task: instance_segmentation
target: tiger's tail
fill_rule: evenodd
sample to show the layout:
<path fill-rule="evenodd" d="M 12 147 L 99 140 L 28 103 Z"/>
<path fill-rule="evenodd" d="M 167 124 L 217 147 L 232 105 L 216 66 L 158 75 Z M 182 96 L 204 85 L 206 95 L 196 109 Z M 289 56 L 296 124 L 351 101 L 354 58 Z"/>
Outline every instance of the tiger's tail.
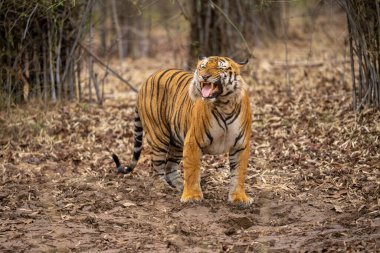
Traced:
<path fill-rule="evenodd" d="M 130 164 L 125 167 L 121 165 L 121 164 L 117 155 L 113 153 L 112 157 L 116 165 L 118 173 L 120 173 L 127 174 L 132 172 L 136 166 L 137 163 L 141 154 L 142 146 L 143 134 L 143 130 L 139 114 L 136 107 L 135 113 L 134 124 L 134 147 L 132 160 Z"/>

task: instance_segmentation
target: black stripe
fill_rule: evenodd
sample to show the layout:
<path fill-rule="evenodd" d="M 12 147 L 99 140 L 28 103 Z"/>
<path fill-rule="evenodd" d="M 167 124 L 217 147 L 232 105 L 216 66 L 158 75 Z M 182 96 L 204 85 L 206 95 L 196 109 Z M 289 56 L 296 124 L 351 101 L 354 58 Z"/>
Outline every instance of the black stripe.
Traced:
<path fill-rule="evenodd" d="M 215 112 L 222 121 L 225 127 L 223 128 L 227 131 L 228 130 L 228 126 L 226 121 L 222 114 L 217 110 L 215 110 Z"/>
<path fill-rule="evenodd" d="M 220 100 L 215 101 L 215 104 L 218 105 L 222 104 L 223 105 L 227 105 L 229 102 L 229 100 L 224 101 L 224 102 Z"/>
<path fill-rule="evenodd" d="M 173 122 L 174 128 L 174 133 L 178 136 L 180 132 L 179 125 L 180 127 L 181 118 L 183 109 L 183 105 L 186 100 L 188 100 L 187 97 L 188 97 L 186 93 L 184 96 L 181 96 L 178 98 L 183 100 L 177 100 L 177 96 L 181 94 L 182 94 L 184 88 L 187 87 L 188 87 L 188 79 L 187 82 L 183 85 L 181 90 L 179 92 L 179 88 L 181 88 L 181 85 L 178 85 L 171 104 L 171 108 L 175 111 L 172 113 L 175 113 Z M 184 74 L 185 78 L 181 80 L 180 84 L 182 84 L 186 79 L 186 74 L 185 76 Z M 176 109 L 175 103 L 180 103 L 180 104 Z M 168 118 L 172 117 L 170 116 L 172 115 L 168 115 Z M 180 79 L 182 77 L 181 75 Z M 172 131 L 173 133 L 173 128 Z"/>
<path fill-rule="evenodd" d="M 170 154 L 170 157 L 167 159 L 171 158 L 169 159 L 177 160 L 179 164 L 179 162 L 183 159 L 182 151 L 179 155 L 176 155 Z"/>
<path fill-rule="evenodd" d="M 175 113 L 174 119 L 175 133 L 178 135 L 180 135 L 180 129 L 179 129 L 181 117 L 183 112 L 184 105 L 189 104 L 193 103 L 192 102 L 189 97 L 188 94 L 188 92 L 182 96 L 183 97 L 179 97 L 183 100 L 177 101 L 173 101 L 173 108 L 175 108 L 174 103 L 175 102 L 179 103 L 179 104 L 176 111 L 175 109 L 176 115 Z M 191 80 L 191 75 L 188 81 L 187 79 L 187 85 L 183 85 L 183 88 L 178 93 L 182 94 L 184 90 L 185 87 L 188 87 L 189 80 Z"/>
<path fill-rule="evenodd" d="M 238 110 L 240 112 L 241 107 L 241 103 L 235 105 L 233 110 L 231 111 L 232 112 L 227 114 L 228 116 L 227 115 L 226 120 L 228 120 L 235 115 Z"/>
<path fill-rule="evenodd" d="M 169 69 L 160 73 L 160 74 L 158 77 L 158 78 L 157 82 L 153 82 L 154 81 L 152 78 L 152 88 L 151 93 L 150 100 L 151 98 L 150 105 L 150 112 L 153 112 L 153 102 L 154 90 L 153 86 L 157 86 L 157 93 L 159 89 L 159 84 L 162 77 L 168 72 L 172 70 L 173 69 Z M 158 104 L 159 106 L 158 102 L 156 105 L 157 112 L 157 116 L 159 117 L 154 117 L 150 118 L 149 122 L 153 122 L 155 126 L 156 126 L 160 129 L 161 133 L 165 136 L 165 130 L 164 132 L 162 128 L 162 124 L 160 121 L 159 123 L 160 119 L 158 112 Z M 155 136 L 158 140 L 157 134 L 155 134 Z M 151 132 L 155 133 L 157 132 L 153 131 Z M 167 131 L 169 130 L 167 129 L 166 129 Z M 156 77 L 158 74 L 155 76 Z M 158 101 L 158 97 L 157 100 Z M 158 119 L 158 123 L 157 121 Z"/>
<path fill-rule="evenodd" d="M 202 121 L 203 123 L 203 127 L 205 130 L 206 135 L 210 142 L 209 145 L 211 145 L 213 141 L 213 138 L 206 126 L 205 124 L 206 124 L 204 120 Z"/>
<path fill-rule="evenodd" d="M 199 140 L 195 137 L 196 142 L 199 148 L 203 149 L 203 148 L 200 144 Z"/>
<path fill-rule="evenodd" d="M 210 140 L 210 144 L 208 145 L 211 145 L 213 141 L 213 137 L 211 135 L 208 130 L 206 130 L 206 134 L 209 140 Z"/>
<path fill-rule="evenodd" d="M 178 172 L 178 170 L 176 169 L 172 170 L 170 172 L 166 173 L 166 177 L 167 176 L 174 173 Z"/>
<path fill-rule="evenodd" d="M 230 91 L 225 94 L 220 95 L 221 97 L 225 97 L 235 92 L 235 90 L 231 90 L 233 91 Z"/>
<path fill-rule="evenodd" d="M 228 77 L 228 83 L 226 84 L 231 85 L 232 83 L 232 77 L 234 72 L 230 71 L 229 70 Z"/>
<path fill-rule="evenodd" d="M 139 158 L 141 153 L 141 149 L 140 151 L 136 152 L 133 153 L 133 160 L 137 161 Z"/>
<path fill-rule="evenodd" d="M 154 146 L 150 145 L 153 151 L 161 153 L 163 153 L 167 152 L 167 150 L 156 145 L 157 146 Z"/>
<path fill-rule="evenodd" d="M 167 162 L 172 162 L 178 164 L 179 164 L 181 159 L 176 159 L 172 157 L 171 157 L 167 159 Z"/>
<path fill-rule="evenodd" d="M 230 171 L 232 171 L 236 169 L 237 163 L 238 162 L 230 162 Z"/>
<path fill-rule="evenodd" d="M 191 115 L 192 106 L 192 102 L 191 99 L 187 105 L 185 112 L 187 115 Z M 185 121 L 185 123 L 183 131 L 183 136 L 185 137 L 188 130 L 188 121 Z M 181 139 L 181 145 L 183 145 L 183 139 Z"/>
<path fill-rule="evenodd" d="M 219 120 L 219 118 L 214 111 L 213 109 L 212 112 L 212 113 L 217 122 L 221 129 L 222 128 L 223 130 L 227 130 L 224 128 L 224 125 L 223 127 Z"/>
<path fill-rule="evenodd" d="M 134 135 L 135 139 L 142 139 L 143 137 L 143 131 L 139 132 L 136 132 L 135 130 L 135 137 Z"/>
<path fill-rule="evenodd" d="M 164 164 L 167 162 L 164 160 L 152 160 L 152 162 L 154 165 L 155 166 L 159 166 Z"/>
<path fill-rule="evenodd" d="M 244 136 L 244 132 L 242 130 L 236 138 L 233 146 L 234 147 L 235 147 L 238 141 Z"/>
<path fill-rule="evenodd" d="M 229 154 L 229 156 L 234 156 L 238 153 L 244 150 L 245 150 L 246 147 L 242 147 L 242 148 L 236 150 L 232 153 Z"/>
<path fill-rule="evenodd" d="M 181 87 L 183 82 L 185 81 L 187 74 L 190 74 L 186 72 L 185 71 L 183 75 L 179 77 L 178 82 L 178 86 L 177 84 L 176 90 L 173 97 L 172 101 L 171 108 L 175 108 L 175 104 L 177 101 L 177 95 L 179 94 L 179 90 Z M 184 87 L 186 87 L 187 82 L 186 81 Z"/>
<path fill-rule="evenodd" d="M 227 123 L 230 124 L 232 123 L 237 119 L 240 114 L 241 110 L 241 106 L 239 106 L 238 110 L 239 111 L 234 113 L 236 114 L 231 114 L 235 116 L 231 119 L 231 121 Z"/>
<path fill-rule="evenodd" d="M 162 126 L 165 125 L 167 131 L 169 131 L 169 126 L 166 121 L 162 123 L 162 119 L 161 115 L 160 110 L 162 107 L 163 101 L 159 101 L 160 88 L 160 84 L 161 78 L 165 75 L 170 71 L 175 70 L 173 69 L 169 69 L 165 71 L 159 76 L 159 77 L 156 83 L 157 87 L 156 98 L 156 113 L 157 117 L 158 118 L 154 117 L 157 121 L 158 119 L 158 126 L 163 134 L 165 135 L 165 130 L 164 132 Z M 165 84 L 165 88 L 166 87 L 168 82 L 170 82 L 171 78 L 172 75 L 170 75 Z M 166 91 L 167 90 L 162 91 L 165 93 Z M 151 110 L 152 112 L 154 111 L 152 110 Z M 153 96 L 152 99 L 153 101 Z"/>
<path fill-rule="evenodd" d="M 116 154 L 112 154 L 112 157 L 115 163 L 117 168 L 121 166 L 121 164 L 117 155 Z"/>
<path fill-rule="evenodd" d="M 170 128 L 170 127 L 167 120 L 166 119 L 163 123 L 162 120 L 162 116 L 159 109 L 161 109 L 163 108 L 165 112 L 160 111 L 165 115 L 166 115 L 166 107 L 168 106 L 164 106 L 164 101 L 159 101 L 159 89 L 157 89 L 156 100 L 156 105 L 157 105 L 156 109 L 157 115 L 161 124 L 164 124 L 168 131 Z M 164 93 L 168 93 L 167 88 L 174 78 L 177 75 L 182 72 L 181 70 L 177 70 L 175 73 L 171 73 L 167 79 L 164 86 Z M 161 77 L 160 77 L 158 81 L 158 88 L 159 86 L 159 85 Z M 172 69 L 170 69 L 174 71 L 176 70 Z"/>
<path fill-rule="evenodd" d="M 171 135 L 170 142 L 169 144 L 171 144 L 169 145 L 175 148 L 180 149 L 182 148 L 180 144 L 179 146 L 178 143 L 173 135 Z"/>

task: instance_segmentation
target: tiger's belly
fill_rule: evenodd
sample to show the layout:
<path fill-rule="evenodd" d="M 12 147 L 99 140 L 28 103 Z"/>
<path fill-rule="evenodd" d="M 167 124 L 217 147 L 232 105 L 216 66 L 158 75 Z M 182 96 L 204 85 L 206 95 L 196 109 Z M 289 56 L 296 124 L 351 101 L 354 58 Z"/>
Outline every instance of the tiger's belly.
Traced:
<path fill-rule="evenodd" d="M 237 119 L 232 123 L 225 128 L 225 126 L 221 127 L 214 118 L 213 126 L 210 130 L 211 136 L 212 134 L 213 139 L 212 143 L 202 149 L 204 154 L 210 154 L 214 155 L 227 153 L 235 147 L 233 146 L 239 146 L 244 138 L 241 138 L 237 141 L 236 141 L 240 133 L 240 121 L 241 120 Z"/>

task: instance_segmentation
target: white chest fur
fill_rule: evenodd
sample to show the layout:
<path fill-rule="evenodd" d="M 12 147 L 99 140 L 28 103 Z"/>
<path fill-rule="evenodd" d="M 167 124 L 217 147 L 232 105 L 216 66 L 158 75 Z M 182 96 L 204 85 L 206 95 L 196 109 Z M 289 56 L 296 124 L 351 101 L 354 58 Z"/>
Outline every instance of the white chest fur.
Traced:
<path fill-rule="evenodd" d="M 241 137 L 235 145 L 236 140 L 240 133 L 241 129 L 241 124 L 240 115 L 235 121 L 226 126 L 219 121 L 219 125 L 217 119 L 213 118 L 211 126 L 210 132 L 213 138 L 213 140 L 211 144 L 203 148 L 203 152 L 206 154 L 211 154 L 213 155 L 226 153 L 230 151 L 234 146 L 237 147 L 240 145 L 243 140 Z"/>

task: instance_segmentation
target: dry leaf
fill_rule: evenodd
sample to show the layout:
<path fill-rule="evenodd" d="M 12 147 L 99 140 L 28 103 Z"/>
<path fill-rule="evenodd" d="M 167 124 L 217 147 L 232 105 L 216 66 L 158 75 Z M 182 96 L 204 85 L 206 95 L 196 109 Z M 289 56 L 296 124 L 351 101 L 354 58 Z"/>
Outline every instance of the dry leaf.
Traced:
<path fill-rule="evenodd" d="M 130 201 L 127 201 L 122 204 L 125 208 L 126 207 L 136 206 L 136 204 Z"/>

